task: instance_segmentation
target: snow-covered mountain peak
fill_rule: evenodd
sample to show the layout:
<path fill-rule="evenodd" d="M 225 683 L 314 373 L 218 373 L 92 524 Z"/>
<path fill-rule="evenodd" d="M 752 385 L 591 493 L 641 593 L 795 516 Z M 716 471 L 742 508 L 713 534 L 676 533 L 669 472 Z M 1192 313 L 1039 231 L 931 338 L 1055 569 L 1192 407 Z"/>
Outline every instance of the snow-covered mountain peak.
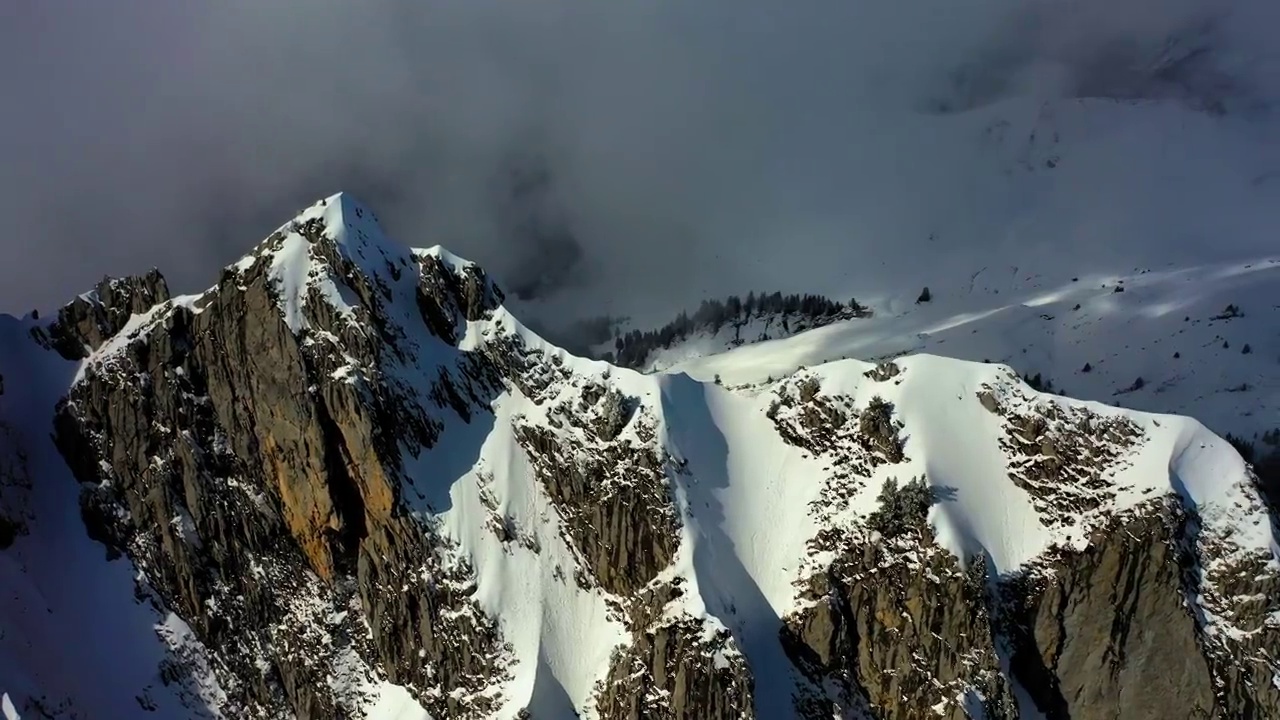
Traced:
<path fill-rule="evenodd" d="M 794 298 L 835 324 L 646 374 L 575 356 L 522 327 L 482 268 L 437 247 L 416 251 L 386 238 L 367 209 L 337 195 L 303 211 L 200 295 L 170 298 L 159 275 L 113 282 L 67 306 L 39 340 L 0 350 L 0 376 L 48 366 L 21 407 L 46 407 L 33 430 L 35 469 L 53 480 L 20 485 L 34 507 L 79 509 L 91 536 L 119 555 L 153 605 L 127 611 L 134 624 L 156 623 L 156 637 L 140 633 L 119 689 L 78 690 L 84 667 L 56 648 L 20 686 L 24 712 L 43 691 L 74 711 L 90 703 L 127 718 L 135 707 L 190 707 L 192 717 L 362 717 L 539 718 L 749 718 L 877 717 L 1016 718 L 1021 710 L 1073 707 L 1110 667 L 1086 649 L 1105 644 L 1137 678 L 1123 687 L 1158 687 L 1160 708 L 1280 706 L 1265 680 L 1280 671 L 1268 650 L 1280 631 L 1280 557 L 1273 520 L 1239 454 L 1192 419 L 1146 414 L 1034 391 L 1006 366 L 911 354 L 873 365 L 822 348 L 832 334 L 878 322 L 858 304 Z M 22 567 L 91 566 L 88 536 L 64 547 L 29 512 L 11 553 L 20 562 L 5 580 L 23 589 L 4 611 L 20 621 L 48 616 L 42 598 L 53 597 L 61 613 L 88 612 L 75 599 L 94 595 L 74 578 L 57 586 Z M 0 680 L 28 649 L 0 635 Z M 1132 700 L 1113 687 L 1096 703 L 1129 707 Z M 1198 669 L 1174 675 L 1162 662 L 1191 657 Z M 0 429 L 24 420 L 0 403 Z M 1025 659 L 1065 653 L 1042 671 Z M 93 590 L 132 598 L 118 582 Z M 146 665 L 164 656 L 162 683 Z"/>
<path fill-rule="evenodd" d="M 480 268 L 438 246 L 416 250 L 387 237 L 372 211 L 344 192 L 318 201 L 271 234 L 262 244 L 228 269 L 242 290 L 265 270 L 266 284 L 292 331 L 341 336 L 344 328 L 358 335 L 376 326 L 383 341 L 394 345 L 398 339 L 409 338 L 427 314 L 438 336 L 452 344 L 465 330 L 466 324 L 500 307 L 503 294 Z"/>
<path fill-rule="evenodd" d="M 350 193 L 340 192 L 319 200 L 303 210 L 294 218 L 280 227 L 276 232 L 284 232 L 312 221 L 318 221 L 323 229 L 323 234 L 331 239 L 341 247 L 357 256 L 368 250 L 376 250 L 397 254 L 404 251 L 403 247 L 384 233 L 373 211 L 364 205 Z"/>
<path fill-rule="evenodd" d="M 292 234 L 303 235 L 304 228 L 312 243 L 323 236 L 351 257 L 361 257 L 367 252 L 395 255 L 404 254 L 404 248 L 386 236 L 373 213 L 348 193 L 338 193 L 321 199 L 301 211 L 290 221 L 282 225 L 259 245 L 230 267 L 242 271 L 252 266 L 259 257 L 275 257 L 283 254 L 285 263 L 295 260 L 288 251 L 297 249 L 285 245 L 282 240 Z"/>

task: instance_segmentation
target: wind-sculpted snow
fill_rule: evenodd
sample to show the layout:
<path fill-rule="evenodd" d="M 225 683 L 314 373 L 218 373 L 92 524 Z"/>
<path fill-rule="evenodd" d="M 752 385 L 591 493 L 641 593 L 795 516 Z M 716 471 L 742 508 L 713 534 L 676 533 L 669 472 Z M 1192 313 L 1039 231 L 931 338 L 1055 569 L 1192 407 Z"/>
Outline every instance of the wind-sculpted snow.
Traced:
<path fill-rule="evenodd" d="M 410 250 L 385 237 L 368 209 L 340 194 L 302 212 L 197 296 L 170 298 L 157 274 L 84 296 L 49 324 L 6 322 L 0 412 L 2 568 L 19 589 L 0 614 L 0 689 L 23 717 L 111 711 L 111 718 L 154 717 L 560 718 L 1014 717 L 1108 717 L 1140 705 L 1150 718 L 1198 707 L 1209 715 L 1268 717 L 1280 712 L 1273 648 L 1280 636 L 1280 565 L 1274 525 L 1247 467 L 1232 446 L 1187 418 L 1147 414 L 1035 391 L 1006 366 L 911 354 L 885 362 L 815 361 L 833 327 L 694 360 L 651 375 L 575 356 L 542 340 L 513 317 L 485 271 L 440 249 Z M 104 686 L 57 623 L 123 648 Z M 79 569 L 71 582 L 49 571 L 50 563 Z"/>

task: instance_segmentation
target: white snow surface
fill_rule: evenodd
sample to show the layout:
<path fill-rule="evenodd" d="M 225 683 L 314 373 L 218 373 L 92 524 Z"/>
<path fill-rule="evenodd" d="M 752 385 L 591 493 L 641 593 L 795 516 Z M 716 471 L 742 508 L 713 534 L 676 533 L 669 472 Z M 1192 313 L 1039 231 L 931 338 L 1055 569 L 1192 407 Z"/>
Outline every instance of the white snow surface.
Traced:
<path fill-rule="evenodd" d="M 1181 274 L 1139 274 L 1117 295 L 1024 283 L 1022 301 L 991 309 L 992 298 L 922 307 L 683 361 L 660 373 L 643 374 L 572 356 L 525 329 L 505 308 L 460 328 L 457 350 L 426 333 L 413 302 L 414 275 L 391 278 L 388 267 L 410 268 L 429 255 L 459 269 L 467 263 L 439 248 L 409 250 L 385 238 L 369 210 L 338 194 L 305 211 L 295 223 L 319 218 L 345 257 L 389 287 L 388 316 L 417 351 L 410 362 L 386 368 L 392 382 L 422 388 L 449 353 L 466 352 L 502 336 L 518 335 L 526 346 L 562 363 L 568 377 L 536 400 L 511 387 L 492 401 L 493 415 L 466 422 L 448 417 L 438 446 L 416 458 L 406 454 L 405 500 L 411 511 L 457 542 L 456 556 L 475 570 L 476 602 L 499 623 L 514 660 L 511 680 L 492 690 L 504 699 L 497 717 L 511 718 L 527 706 L 536 717 L 592 716 L 592 690 L 608 668 L 610 652 L 629 641 L 604 592 L 574 583 L 577 560 L 559 530 L 560 516 L 533 473 L 513 430 L 516 421 L 545 425 L 556 400 L 577 398 L 585 382 L 604 383 L 639 402 L 641 414 L 655 423 L 655 443 L 684 470 L 667 472 L 681 524 L 678 556 L 661 578 L 681 577 L 686 593 L 668 612 L 702 619 L 708 632 L 727 628 L 754 671 L 759 717 L 787 718 L 793 670 L 777 640 L 780 619 L 797 608 L 798 583 L 813 566 L 807 544 L 825 522 L 856 522 L 873 510 L 883 481 L 923 476 L 942 493 L 929 518 L 941 544 L 962 562 L 984 553 L 1000 573 L 1014 572 L 1054 546 L 1081 547 L 1094 521 L 1167 494 L 1200 512 L 1207 536 L 1228 540 L 1234 553 L 1276 560 L 1280 551 L 1236 450 L 1196 421 L 1043 394 L 1028 389 L 1007 366 L 916 353 L 896 359 L 902 374 L 888 382 L 864 376 L 875 364 L 841 357 L 903 351 L 982 347 L 967 331 L 973 322 L 1010 330 L 1009 350 L 1026 340 L 1027 315 L 1052 309 L 1054 328 L 1115 316 L 1156 321 L 1182 307 L 1151 315 L 1169 301 Z M 0 420 L 24 430 L 34 487 L 32 532 L 0 555 L 0 688 L 7 712 L 41 702 L 115 718 L 152 717 L 137 697 L 161 707 L 161 717 L 215 717 L 219 688 L 211 675 L 186 697 L 158 683 L 155 670 L 169 642 L 196 643 L 178 619 L 133 600 L 133 573 L 127 560 L 106 561 L 79 521 L 74 483 L 47 436 L 53 405 L 80 370 L 22 338 L 31 324 L 3 317 L 0 370 L 10 381 L 0 402 Z M 1007 406 L 1027 410 L 1050 404 L 1107 417 L 1125 416 L 1141 429 L 1141 440 L 1108 473 L 1116 497 L 1072 527 L 1053 527 L 1009 476 L 1012 461 L 999 450 L 1000 420 L 977 400 L 985 389 Z M 840 517 L 817 518 L 812 507 L 830 470 L 828 461 L 783 441 L 767 414 L 775 392 L 792 375 L 817 378 L 822 393 L 864 408 L 876 395 L 892 403 L 905 440 L 906 463 L 877 467 Z M 262 249 L 233 266 L 239 272 L 268 261 L 283 316 L 295 332 L 306 328 L 306 303 L 323 301 L 359 328 L 358 299 L 286 224 L 279 246 Z M 373 720 L 420 720 L 427 715 L 403 688 L 375 682 L 367 717 Z M 1212 293 L 1211 277 L 1240 282 L 1280 271 L 1264 266 L 1201 269 L 1190 287 Z M 84 364 L 106 362 L 164 311 L 163 306 L 139 316 Z M 1079 360 L 1073 348 L 1029 346 L 1064 367 Z M 503 543 L 492 527 L 505 522 L 519 540 Z M 619 439 L 640 442 L 635 415 Z M 1062 308 L 1077 302 L 1088 308 L 1068 321 Z M 1082 278 L 1077 288 L 1098 286 L 1097 278 Z M 1150 359 L 1139 372 L 1161 366 L 1163 359 Z M 1271 395 L 1249 396 L 1266 407 Z"/>
<path fill-rule="evenodd" d="M 1017 267 L 1012 260 L 930 283 L 932 302 L 916 304 L 920 282 L 906 275 L 898 282 L 911 290 L 910 298 L 856 296 L 876 311 L 872 318 L 842 321 L 803 333 L 803 339 L 756 342 L 760 328 L 750 323 L 740 336 L 748 343 L 734 349 L 729 327 L 712 337 L 702 333 L 650 357 L 648 370 L 686 372 L 705 380 L 720 372 L 727 384 L 784 376 L 801 366 L 845 358 L 875 360 L 919 353 L 1008 364 L 1027 376 L 1038 374 L 1069 395 L 1152 412 L 1192 415 L 1216 431 L 1250 438 L 1280 425 L 1280 339 L 1272 329 L 1280 319 L 1280 254 L 1191 265 L 1170 264 L 1153 251 L 1150 266 L 1127 266 L 1114 272 L 1067 275 L 1054 265 Z M 1145 380 L 1142 389 L 1126 391 L 1139 376 Z M 777 342 L 791 342 L 784 352 L 772 347 Z M 1233 304 L 1239 314 L 1225 312 Z"/>
<path fill-rule="evenodd" d="M 426 713 L 408 691 L 402 687 L 389 683 L 382 683 L 376 688 L 377 696 L 369 708 L 366 717 L 370 720 L 432 720 L 431 716 Z"/>

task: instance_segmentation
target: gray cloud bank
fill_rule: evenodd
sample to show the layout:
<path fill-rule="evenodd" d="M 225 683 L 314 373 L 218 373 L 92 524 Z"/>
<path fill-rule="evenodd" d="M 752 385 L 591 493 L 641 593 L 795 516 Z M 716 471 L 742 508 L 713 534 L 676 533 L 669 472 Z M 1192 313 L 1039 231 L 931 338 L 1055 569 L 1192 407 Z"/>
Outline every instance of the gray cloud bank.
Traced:
<path fill-rule="evenodd" d="M 5 221 L 0 278 L 0 309 L 11 312 L 59 304 L 104 274 L 127 274 L 159 265 L 177 291 L 195 291 L 301 206 L 341 188 L 376 208 L 391 234 L 411 244 L 443 243 L 532 292 L 566 280 L 554 268 L 573 264 L 563 302 L 579 305 L 608 296 L 626 308 L 692 299 L 708 287 L 767 283 L 778 246 L 863 244 L 868 254 L 907 235 L 922 236 L 1000 198 L 974 196 L 968 177 L 981 158 L 940 141 L 930 123 L 1020 95 L 1176 98 L 1190 118 L 1240 117 L 1252 145 L 1227 147 L 1242 159 L 1266 144 L 1275 67 L 1268 51 L 1278 26 L 1268 3 L 1173 0 L 882 0 L 581 2 L 468 0 L 219 0 L 215 2 L 41 0 L 0 6 L 0 215 Z M 1237 158 L 1198 159 L 1182 170 L 1232 174 Z M 521 195 L 520 177 L 543 176 Z"/>

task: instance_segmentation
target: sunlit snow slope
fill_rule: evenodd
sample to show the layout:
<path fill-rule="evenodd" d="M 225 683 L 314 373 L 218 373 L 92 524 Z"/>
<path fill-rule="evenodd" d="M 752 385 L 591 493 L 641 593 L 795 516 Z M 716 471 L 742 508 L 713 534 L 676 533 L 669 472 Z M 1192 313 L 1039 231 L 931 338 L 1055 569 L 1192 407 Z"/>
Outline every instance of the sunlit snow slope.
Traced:
<path fill-rule="evenodd" d="M 1053 281 L 1036 271 L 1011 267 L 990 269 L 958 284 L 932 285 L 930 303 L 898 302 L 875 308 L 874 317 L 834 323 L 774 347 L 777 341 L 731 349 L 728 329 L 714 337 L 700 336 L 653 355 L 652 368 L 687 373 L 706 379 L 718 372 L 735 382 L 788 374 L 799 366 L 843 358 L 884 359 L 921 351 L 966 360 L 1005 363 L 1027 376 L 1040 374 L 1057 392 L 1142 410 L 1194 415 L 1216 431 L 1250 437 L 1276 427 L 1280 411 L 1280 341 L 1273 329 L 1280 320 L 1280 257 L 1263 257 L 1254 261 L 1223 263 L 1179 269 L 1142 268 L 1114 275 L 1082 276 Z"/>

